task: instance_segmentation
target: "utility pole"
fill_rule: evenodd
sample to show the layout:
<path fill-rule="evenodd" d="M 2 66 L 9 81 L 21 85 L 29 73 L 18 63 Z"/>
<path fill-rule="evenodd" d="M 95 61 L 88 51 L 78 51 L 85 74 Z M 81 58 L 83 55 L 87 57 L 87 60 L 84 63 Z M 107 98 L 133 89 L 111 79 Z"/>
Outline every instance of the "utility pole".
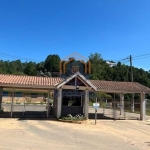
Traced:
<path fill-rule="evenodd" d="M 131 73 L 130 71 L 131 77 L 131 82 L 133 82 L 133 73 L 132 60 L 132 56 L 130 54 L 130 65 Z M 131 104 L 131 111 L 134 112 L 134 93 L 132 93 Z"/>
<path fill-rule="evenodd" d="M 130 63 L 131 75 L 131 82 L 133 82 L 133 74 L 132 61 L 132 56 L 130 54 Z"/>

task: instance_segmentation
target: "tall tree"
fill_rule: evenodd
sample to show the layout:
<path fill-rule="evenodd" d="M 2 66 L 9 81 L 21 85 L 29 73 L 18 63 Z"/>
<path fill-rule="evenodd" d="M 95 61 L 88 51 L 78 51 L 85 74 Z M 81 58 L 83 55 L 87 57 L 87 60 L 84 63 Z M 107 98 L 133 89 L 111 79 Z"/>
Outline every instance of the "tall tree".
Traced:
<path fill-rule="evenodd" d="M 60 57 L 56 54 L 52 55 L 48 55 L 45 61 L 45 66 L 44 64 L 45 69 L 49 72 L 59 72 L 59 71 Z"/>
<path fill-rule="evenodd" d="M 110 80 L 110 76 L 109 78 L 107 71 L 110 72 L 111 70 L 109 66 L 106 62 L 106 61 L 103 60 L 100 54 L 96 53 L 94 54 L 90 54 L 89 59 L 91 62 L 91 66 L 92 64 L 91 69 L 91 73 L 92 71 L 91 75 L 91 79 L 98 80 L 98 79 L 103 80 Z"/>
<path fill-rule="evenodd" d="M 35 75 L 36 76 L 37 75 L 36 64 L 35 62 L 30 61 L 27 65 L 24 71 L 25 73 L 25 74 L 33 76 Z"/>

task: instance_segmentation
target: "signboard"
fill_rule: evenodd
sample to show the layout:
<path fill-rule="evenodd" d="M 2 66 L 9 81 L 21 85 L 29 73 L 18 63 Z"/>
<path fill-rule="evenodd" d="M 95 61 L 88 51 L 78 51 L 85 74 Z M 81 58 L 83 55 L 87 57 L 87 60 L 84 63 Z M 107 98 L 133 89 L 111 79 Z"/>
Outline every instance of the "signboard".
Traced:
<path fill-rule="evenodd" d="M 96 109 L 98 109 L 100 106 L 100 104 L 98 103 L 93 103 L 93 107 Z"/>
<path fill-rule="evenodd" d="M 106 107 L 109 108 L 113 107 L 112 106 L 112 103 L 106 103 Z"/>

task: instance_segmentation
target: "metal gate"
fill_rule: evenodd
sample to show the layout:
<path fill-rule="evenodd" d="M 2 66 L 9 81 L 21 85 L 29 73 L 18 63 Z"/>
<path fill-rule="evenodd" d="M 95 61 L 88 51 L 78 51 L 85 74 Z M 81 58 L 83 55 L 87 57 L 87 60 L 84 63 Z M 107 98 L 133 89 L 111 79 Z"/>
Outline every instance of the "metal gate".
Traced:
<path fill-rule="evenodd" d="M 134 112 L 130 111 L 133 109 L 131 109 L 132 105 L 131 104 L 131 100 L 124 100 L 124 103 L 121 103 L 120 99 L 119 99 L 113 98 L 115 99 L 104 99 L 97 102 L 100 103 L 100 108 L 97 109 L 97 119 L 121 119 L 125 120 L 123 119 L 130 120 L 140 120 L 140 100 L 135 100 L 134 105 Z M 93 107 L 90 107 L 89 110 L 89 118 L 95 119 L 94 118 L 94 114 L 95 112 Z M 147 104 L 147 113 L 149 112 L 150 114 L 150 99 L 149 102 Z"/>
<path fill-rule="evenodd" d="M 37 118 L 40 117 L 44 117 L 44 118 L 49 116 L 50 112 L 50 108 L 49 110 L 50 107 L 46 104 L 22 104 L 24 103 L 20 104 L 12 104 L 14 105 L 10 104 L 2 103 L 2 107 L 4 108 L 4 113 L 3 111 L 4 116 L 13 117 L 33 117 Z"/>
<path fill-rule="evenodd" d="M 105 119 L 109 118 L 107 119 L 124 119 L 126 118 L 126 114 L 124 110 L 124 105 L 120 103 L 120 100 L 118 99 L 112 99 L 108 100 L 110 99 L 106 99 L 100 102 L 100 103 L 103 115 L 104 120 Z"/>

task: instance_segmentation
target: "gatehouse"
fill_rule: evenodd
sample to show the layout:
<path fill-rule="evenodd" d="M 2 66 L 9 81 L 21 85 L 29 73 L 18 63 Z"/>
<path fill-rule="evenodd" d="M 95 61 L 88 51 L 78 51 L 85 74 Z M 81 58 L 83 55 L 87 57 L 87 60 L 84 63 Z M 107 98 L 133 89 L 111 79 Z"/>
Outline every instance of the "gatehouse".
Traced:
<path fill-rule="evenodd" d="M 74 58 L 70 58 L 67 61 L 63 59 L 60 63 L 60 77 L 48 77 L 30 76 L 8 75 L 0 74 L 0 109 L 2 106 L 2 100 L 4 96 L 3 93 L 3 89 L 11 91 L 10 115 L 10 117 L 13 117 L 14 109 L 14 105 L 15 91 L 19 89 L 22 90 L 38 90 L 43 91 L 47 93 L 47 102 L 44 106 L 47 117 L 48 118 L 50 114 L 49 111 L 50 105 L 48 101 L 49 99 L 49 93 L 53 91 L 53 114 L 58 120 L 61 116 L 65 116 L 68 114 L 77 115 L 75 114 L 80 114 L 84 115 L 88 120 L 89 116 L 89 103 L 90 93 L 95 92 L 100 92 L 118 94 L 120 95 L 120 100 L 119 104 L 120 108 L 120 112 L 123 111 L 124 105 L 124 94 L 140 93 L 140 119 L 145 120 L 146 113 L 146 109 L 145 107 L 146 103 L 145 96 L 146 93 L 150 93 L 150 88 L 144 86 L 138 83 L 132 82 L 120 82 L 112 81 L 90 80 L 89 78 L 91 71 L 91 65 L 90 61 L 77 60 Z M 25 108 L 26 107 L 23 103 L 21 106 Z M 118 105 L 116 103 L 116 108 Z"/>

